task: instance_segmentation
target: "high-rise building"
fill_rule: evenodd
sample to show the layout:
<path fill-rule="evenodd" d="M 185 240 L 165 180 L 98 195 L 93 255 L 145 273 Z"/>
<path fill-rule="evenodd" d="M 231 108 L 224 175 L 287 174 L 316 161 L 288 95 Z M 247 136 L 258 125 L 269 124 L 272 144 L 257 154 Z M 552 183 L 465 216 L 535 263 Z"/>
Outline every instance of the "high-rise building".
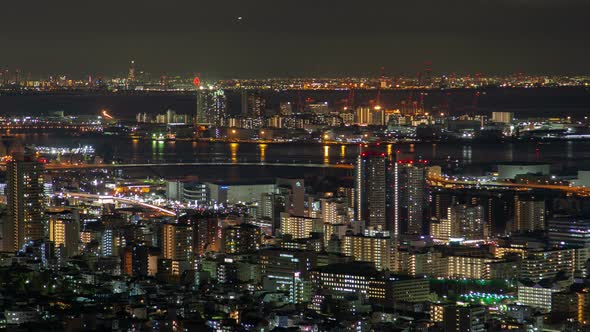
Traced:
<path fill-rule="evenodd" d="M 199 90 L 197 93 L 197 113 L 196 122 L 202 124 L 209 124 L 213 126 L 221 126 L 225 125 L 227 114 L 227 98 L 224 90 L 219 90 L 210 91 L 208 90 Z"/>
<path fill-rule="evenodd" d="M 514 119 L 514 113 L 512 112 L 492 112 L 492 122 L 501 123 L 511 123 Z"/>
<path fill-rule="evenodd" d="M 264 116 L 266 108 L 266 101 L 263 96 L 256 92 L 250 92 L 247 90 L 242 90 L 241 98 L 242 114 L 243 116 L 256 118 Z"/>
<path fill-rule="evenodd" d="M 166 112 L 166 123 L 169 124 L 174 123 L 175 121 L 176 113 L 177 112 L 171 109 L 168 109 Z"/>
<path fill-rule="evenodd" d="M 387 270 L 392 270 L 392 260 L 391 256 L 392 244 L 392 240 L 390 237 L 380 236 L 369 236 L 348 234 L 343 238 L 342 249 L 342 254 L 353 257 L 354 261 L 361 261 L 373 263 L 376 269 L 380 271 Z"/>
<path fill-rule="evenodd" d="M 339 115 L 345 125 L 352 125 L 355 123 L 355 119 L 356 115 L 353 111 L 342 111 L 344 112 L 340 112 Z"/>
<path fill-rule="evenodd" d="M 379 126 L 383 126 L 386 124 L 385 119 L 385 111 L 379 106 L 375 106 L 371 111 L 370 120 L 369 124 Z"/>
<path fill-rule="evenodd" d="M 449 305 L 444 308 L 444 332 L 482 332 L 486 331 L 485 321 L 486 309 L 484 306 L 461 305 L 457 304 L 458 305 Z"/>
<path fill-rule="evenodd" d="M 396 174 L 397 204 L 397 208 L 398 222 L 401 234 L 424 234 L 424 223 L 427 204 L 427 168 L 424 163 L 409 161 L 408 162 L 398 161 L 395 165 L 394 170 Z"/>
<path fill-rule="evenodd" d="M 223 233 L 223 249 L 226 254 L 241 254 L 254 252 L 260 249 L 261 245 L 261 231 L 260 227 L 248 224 L 242 224 L 224 228 Z"/>
<path fill-rule="evenodd" d="M 126 242 L 125 237 L 121 234 L 121 230 L 120 230 L 110 225 L 102 232 L 101 237 L 100 253 L 102 257 L 113 256 L 119 256 L 120 250 L 126 246 Z"/>
<path fill-rule="evenodd" d="M 323 240 L 324 244 L 324 248 L 329 252 L 334 252 L 341 253 L 341 241 L 349 230 L 349 224 L 340 224 L 324 223 L 324 229 L 323 234 L 324 238 Z"/>
<path fill-rule="evenodd" d="M 291 102 L 281 102 L 279 108 L 279 115 L 286 116 L 292 115 L 293 113 L 293 106 Z"/>
<path fill-rule="evenodd" d="M 64 209 L 58 210 L 54 209 L 47 212 L 48 217 L 49 239 L 53 244 L 59 256 L 65 258 L 77 255 L 79 251 L 80 237 L 80 220 L 78 210 L 68 210 Z"/>
<path fill-rule="evenodd" d="M 445 219 L 436 220 L 436 219 L 432 220 L 430 224 L 430 234 L 434 239 L 442 241 L 448 241 L 451 237 L 451 224 L 450 220 L 445 218 Z"/>
<path fill-rule="evenodd" d="M 314 269 L 317 265 L 317 253 L 312 251 L 296 250 L 270 249 L 260 250 L 258 256 L 260 268 L 260 272 L 263 277 L 263 288 L 268 291 L 283 291 L 289 293 L 289 302 L 296 303 L 304 302 L 309 299 L 309 285 L 305 285 L 310 270 Z"/>
<path fill-rule="evenodd" d="M 364 107 L 358 107 L 356 111 L 356 123 L 360 125 L 368 125 L 373 123 L 373 113 L 370 107 L 362 106 Z"/>
<path fill-rule="evenodd" d="M 337 224 L 344 224 L 350 222 L 347 210 L 346 203 L 341 200 L 337 199 L 325 199 L 320 199 L 321 205 L 321 216 L 324 223 Z"/>
<path fill-rule="evenodd" d="M 450 206 L 454 205 L 456 198 L 453 193 L 447 190 L 443 190 L 439 188 L 436 188 L 431 191 L 431 197 L 430 216 L 438 220 L 448 219 L 447 213 Z"/>
<path fill-rule="evenodd" d="M 433 261 L 435 266 L 435 270 L 443 273 L 436 276 L 441 276 L 455 278 L 482 279 L 493 279 L 500 275 L 506 267 L 506 263 L 501 260 L 490 257 L 481 257 L 461 255 L 450 255 Z"/>
<path fill-rule="evenodd" d="M 430 292 L 430 288 L 427 279 L 396 275 L 391 275 L 387 273 L 375 270 L 371 265 L 363 262 L 353 262 L 349 263 L 337 263 L 318 267 L 310 272 L 311 283 L 315 293 L 329 294 L 337 298 L 344 298 L 355 294 L 361 296 L 370 303 L 382 307 L 393 308 L 397 302 L 418 302 L 427 301 Z"/>
<path fill-rule="evenodd" d="M 512 225 L 512 232 L 522 232 L 539 231 L 545 229 L 545 201 L 532 198 L 527 199 L 523 199 L 516 195 L 515 194 L 514 221 Z"/>
<path fill-rule="evenodd" d="M 217 252 L 220 250 L 222 235 L 222 229 L 217 218 L 204 218 L 200 219 L 197 219 L 196 223 L 197 231 L 197 242 L 195 255 L 201 256 L 208 252 Z"/>
<path fill-rule="evenodd" d="M 131 267 L 133 276 L 155 276 L 158 271 L 158 258 L 160 254 L 159 250 L 157 248 L 151 247 L 142 244 L 138 244 L 140 245 L 133 246 L 131 250 Z M 124 270 L 127 265 L 127 263 L 124 267 Z"/>
<path fill-rule="evenodd" d="M 44 214 L 43 185 L 43 164 L 38 161 L 32 156 L 26 155 L 23 159 L 17 158 L 7 163 L 7 184 L 8 222 L 5 222 L 3 236 L 3 250 L 8 251 L 18 251 L 22 246 L 30 241 L 44 239 L 43 214 Z"/>
<path fill-rule="evenodd" d="M 530 282 L 520 283 L 519 282 L 517 294 L 518 302 L 524 305 L 527 305 L 538 309 L 544 312 L 550 312 L 552 305 L 552 294 L 562 291 L 563 289 L 557 285 L 543 285 L 537 284 Z"/>
<path fill-rule="evenodd" d="M 396 258 L 394 264 L 394 270 L 398 273 L 414 276 L 429 275 L 440 275 L 444 274 L 444 268 L 440 268 L 435 264 L 435 260 L 440 258 L 442 255 L 438 252 L 429 249 L 408 247 L 401 246 L 396 253 Z"/>
<path fill-rule="evenodd" d="M 274 221 L 275 217 L 275 193 L 262 193 L 259 205 L 260 205 L 259 212 L 259 218 Z"/>
<path fill-rule="evenodd" d="M 293 239 L 306 238 L 310 237 L 312 232 L 323 232 L 323 224 L 320 218 L 311 218 L 295 216 L 291 215 L 287 213 L 281 213 L 281 218 L 280 227 L 282 235 L 287 235 L 292 237 Z"/>
<path fill-rule="evenodd" d="M 549 240 L 550 244 L 557 246 L 568 247 L 590 247 L 590 219 L 579 218 L 574 216 L 556 216 L 548 221 L 548 228 L 547 226 Z"/>
<path fill-rule="evenodd" d="M 485 220 L 485 215 L 483 207 L 479 205 L 473 206 L 464 204 L 462 205 L 457 205 L 450 207 L 448 213 L 451 226 L 451 238 L 462 238 L 466 240 L 483 240 L 487 238 L 489 234 L 489 227 Z"/>
<path fill-rule="evenodd" d="M 541 281 L 543 279 L 552 279 L 561 274 L 564 277 L 569 278 L 573 278 L 577 263 L 576 260 L 576 249 L 556 249 L 554 250 L 532 250 L 526 253 L 525 258 L 521 261 L 520 268 L 520 275 L 521 279 L 528 279 L 537 282 Z M 585 260 L 581 263 L 585 265 Z"/>
<path fill-rule="evenodd" d="M 193 249 L 195 232 L 193 225 L 186 223 L 166 223 L 161 225 L 159 244 L 161 249 L 162 258 L 177 262 L 179 267 L 180 272 L 191 269 L 193 265 L 194 253 Z"/>
<path fill-rule="evenodd" d="M 577 297 L 577 321 L 582 325 L 586 325 L 590 324 L 590 291 L 587 287 L 581 291 L 576 293 Z"/>
<path fill-rule="evenodd" d="M 293 215 L 298 216 L 304 216 L 305 206 L 304 208 L 305 200 L 305 190 L 304 179 L 277 178 L 276 183 L 277 189 L 280 195 L 284 196 L 285 202 L 285 211 Z"/>
<path fill-rule="evenodd" d="M 369 227 L 378 230 L 386 230 L 396 235 L 399 226 L 395 223 L 397 217 L 394 213 L 394 202 L 391 198 L 398 193 L 394 188 L 393 175 L 391 171 L 391 162 L 385 153 L 375 152 L 363 152 L 357 159 L 355 169 L 354 179 L 355 183 L 355 223 L 363 228 Z"/>
<path fill-rule="evenodd" d="M 363 152 L 357 159 L 355 170 L 355 222 L 360 224 L 360 226 L 389 231 L 391 235 L 396 236 L 403 234 L 423 234 L 423 226 L 427 204 L 427 168 L 424 162 L 402 161 L 392 162 L 386 153 L 372 152 Z"/>

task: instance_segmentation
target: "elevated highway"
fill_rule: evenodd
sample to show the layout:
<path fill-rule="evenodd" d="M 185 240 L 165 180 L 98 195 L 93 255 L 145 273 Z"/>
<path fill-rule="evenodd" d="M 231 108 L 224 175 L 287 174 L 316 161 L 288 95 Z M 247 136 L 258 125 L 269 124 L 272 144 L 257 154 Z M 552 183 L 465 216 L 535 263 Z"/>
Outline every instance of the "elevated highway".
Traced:
<path fill-rule="evenodd" d="M 261 166 L 284 167 L 296 167 L 319 168 L 330 168 L 353 169 L 353 165 L 347 164 L 330 164 L 308 163 L 288 163 L 248 162 L 181 162 L 177 163 L 139 163 L 117 164 L 55 164 L 49 163 L 45 165 L 45 169 L 50 170 L 65 170 L 88 169 L 130 168 L 153 167 L 171 167 L 194 166 Z M 0 166 L 5 166 L 5 164 L 0 164 Z"/>
<path fill-rule="evenodd" d="M 498 181 L 489 181 L 485 182 L 481 181 L 456 180 L 448 177 L 431 175 L 428 178 L 429 183 L 433 186 L 444 187 L 452 187 L 463 186 L 489 188 L 502 188 L 500 187 L 511 188 L 516 190 L 541 189 L 561 191 L 582 196 L 590 196 L 590 188 L 586 187 L 572 186 L 535 183 L 517 183 Z"/>
<path fill-rule="evenodd" d="M 75 192 L 66 192 L 65 195 L 69 197 L 89 200 L 102 202 L 115 201 L 121 203 L 135 206 L 139 206 L 162 213 L 162 214 L 170 216 L 176 216 L 176 212 L 171 210 L 166 209 L 155 205 L 131 199 L 108 195 L 101 195 L 85 193 Z"/>

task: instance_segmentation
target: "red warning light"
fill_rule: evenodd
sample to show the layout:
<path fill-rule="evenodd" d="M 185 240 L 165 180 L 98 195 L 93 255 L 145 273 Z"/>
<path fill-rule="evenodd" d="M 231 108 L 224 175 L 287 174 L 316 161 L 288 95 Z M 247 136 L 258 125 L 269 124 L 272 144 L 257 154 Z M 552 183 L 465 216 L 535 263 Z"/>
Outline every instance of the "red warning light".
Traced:
<path fill-rule="evenodd" d="M 193 84 L 195 87 L 199 87 L 201 82 L 200 83 L 200 79 L 198 76 L 193 79 Z"/>

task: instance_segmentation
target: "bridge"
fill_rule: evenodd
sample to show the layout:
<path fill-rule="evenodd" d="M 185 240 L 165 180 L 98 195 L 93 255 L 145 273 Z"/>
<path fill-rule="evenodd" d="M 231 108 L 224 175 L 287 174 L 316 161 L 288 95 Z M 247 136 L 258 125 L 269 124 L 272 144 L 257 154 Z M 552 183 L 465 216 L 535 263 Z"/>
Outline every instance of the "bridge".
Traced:
<path fill-rule="evenodd" d="M 179 162 L 177 163 L 136 163 L 114 164 L 55 164 L 49 163 L 44 165 L 46 170 L 64 170 L 87 169 L 129 168 L 154 167 L 171 167 L 194 166 L 261 166 L 284 167 L 296 167 L 319 168 L 330 168 L 353 169 L 353 165 L 347 164 L 327 164 L 309 163 L 283 163 L 279 162 L 275 163 L 261 162 Z M 5 164 L 0 164 L 0 166 L 5 166 Z"/>
<path fill-rule="evenodd" d="M 150 204 L 136 200 L 109 195 L 102 195 L 85 193 L 75 192 L 65 192 L 64 194 L 69 197 L 83 199 L 89 199 L 89 200 L 102 202 L 107 201 L 116 201 L 125 204 L 136 206 L 140 206 L 148 209 L 157 211 L 165 215 L 172 216 L 176 216 L 176 212 L 171 210 L 165 209 L 156 205 Z"/>

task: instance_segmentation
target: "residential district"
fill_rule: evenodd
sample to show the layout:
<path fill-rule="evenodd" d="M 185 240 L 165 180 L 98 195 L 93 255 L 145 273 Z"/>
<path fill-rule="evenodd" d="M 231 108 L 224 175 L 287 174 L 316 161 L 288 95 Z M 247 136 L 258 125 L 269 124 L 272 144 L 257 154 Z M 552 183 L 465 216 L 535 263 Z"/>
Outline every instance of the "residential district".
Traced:
<path fill-rule="evenodd" d="M 351 177 L 320 181 L 284 177 L 268 180 L 256 178 L 203 182 L 154 178 L 142 179 L 127 177 L 123 169 L 98 166 L 86 169 L 51 169 L 47 159 L 52 149 L 16 149 L 5 159 L 0 266 L 0 325 L 9 330 L 119 330 L 188 331 L 209 329 L 223 331 L 269 331 L 273 330 L 338 331 L 586 331 L 590 322 L 590 286 L 589 277 L 590 233 L 588 172 L 579 171 L 579 177 L 567 183 L 555 177 L 547 164 L 499 164 L 487 179 L 468 180 L 442 175 L 440 167 L 423 160 L 402 160 L 385 145 L 367 145 L 351 167 Z"/>

